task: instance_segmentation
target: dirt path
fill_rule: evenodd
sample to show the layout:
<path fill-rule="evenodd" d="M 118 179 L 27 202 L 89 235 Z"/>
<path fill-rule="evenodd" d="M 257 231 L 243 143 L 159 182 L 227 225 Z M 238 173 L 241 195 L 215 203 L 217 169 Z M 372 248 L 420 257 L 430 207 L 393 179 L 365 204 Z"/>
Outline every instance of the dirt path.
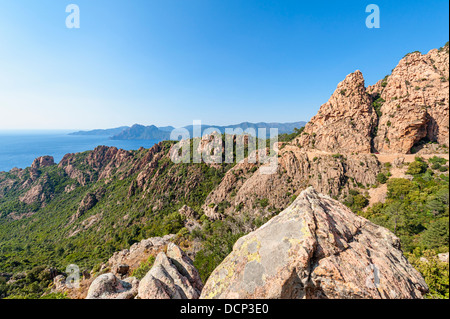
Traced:
<path fill-rule="evenodd" d="M 426 160 L 435 156 L 443 158 L 449 161 L 449 154 L 359 154 L 362 155 L 375 155 L 380 163 L 393 163 L 396 159 L 403 158 L 403 163 L 412 163 L 418 155 Z M 375 188 L 371 188 L 367 190 L 370 196 L 369 203 L 369 207 L 379 202 L 383 203 L 386 201 L 387 193 L 387 184 L 382 184 Z M 407 165 L 405 165 L 401 168 L 395 167 L 390 168 L 391 178 L 406 178 L 405 173 L 407 169 Z M 330 156 L 334 154 L 329 152 L 308 149 L 306 152 L 309 160 L 312 161 L 314 157 L 319 156 Z M 301 150 L 296 146 L 285 144 L 285 150 L 295 152 L 297 152 Z"/>
<path fill-rule="evenodd" d="M 404 162 L 407 163 L 413 162 L 417 156 L 427 159 L 431 158 L 435 156 L 443 158 L 449 160 L 449 154 L 400 154 L 402 153 L 394 154 L 372 154 L 374 153 L 366 154 L 362 153 L 358 155 L 375 155 L 381 163 L 385 163 L 389 162 L 392 163 L 395 159 L 400 158 L 404 158 Z M 316 156 L 320 156 L 332 155 L 336 154 L 324 151 L 311 149 L 307 149 L 306 152 L 310 160 Z M 283 148 L 287 151 L 303 151 L 298 146 L 292 145 L 288 143 L 281 143 L 285 145 Z"/>
<path fill-rule="evenodd" d="M 409 163 L 414 161 L 416 156 L 423 157 L 421 158 L 427 159 L 431 158 L 435 156 L 443 158 L 449 160 L 449 154 L 375 154 L 380 162 L 383 163 L 391 162 L 392 163 L 395 159 L 400 158 L 404 158 L 406 163 Z"/>

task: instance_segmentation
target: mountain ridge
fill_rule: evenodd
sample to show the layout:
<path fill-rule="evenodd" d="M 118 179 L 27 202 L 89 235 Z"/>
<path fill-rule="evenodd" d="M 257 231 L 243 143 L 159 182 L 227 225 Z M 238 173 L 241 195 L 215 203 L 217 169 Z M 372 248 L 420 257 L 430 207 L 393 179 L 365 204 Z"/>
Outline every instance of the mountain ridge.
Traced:
<path fill-rule="evenodd" d="M 106 129 L 97 129 L 86 131 L 78 131 L 69 133 L 69 135 L 100 135 L 105 136 L 114 135 L 118 134 L 124 130 L 129 128 L 129 126 L 121 126 L 121 127 Z"/>
<path fill-rule="evenodd" d="M 145 126 L 139 124 L 135 124 L 130 127 L 126 126 L 112 129 L 102 130 L 82 131 L 70 133 L 72 135 L 110 135 L 112 140 L 132 140 L 153 139 L 166 140 L 170 139 L 170 132 L 175 129 L 173 126 L 158 127 L 154 125 Z M 268 134 L 270 133 L 269 128 L 277 128 L 279 134 L 289 134 L 293 132 L 295 128 L 299 129 L 307 123 L 300 120 L 300 122 L 289 122 L 287 123 L 271 122 L 272 123 L 264 122 L 253 123 L 249 122 L 243 122 L 239 124 L 221 126 L 205 124 L 201 126 L 203 131 L 209 128 L 215 128 L 222 133 L 225 133 L 226 128 L 234 129 L 239 128 L 243 130 L 251 129 L 266 128 Z M 187 129 L 192 138 L 194 135 L 194 125 L 188 125 L 181 128 Z"/>

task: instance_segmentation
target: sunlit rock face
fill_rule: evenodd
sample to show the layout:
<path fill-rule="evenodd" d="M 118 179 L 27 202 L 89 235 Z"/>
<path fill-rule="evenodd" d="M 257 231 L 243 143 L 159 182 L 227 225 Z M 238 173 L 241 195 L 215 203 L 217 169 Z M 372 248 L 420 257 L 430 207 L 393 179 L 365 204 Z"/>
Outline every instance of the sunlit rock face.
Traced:
<path fill-rule="evenodd" d="M 401 252 L 399 239 L 386 229 L 356 215 L 339 202 L 318 193 L 312 188 L 308 188 L 285 210 L 259 229 L 242 238 L 236 243 L 232 252 L 214 271 L 205 285 L 201 297 L 205 299 L 248 298 L 318 299 L 327 298 L 339 299 L 356 298 L 373 298 L 380 299 L 403 298 L 421 298 L 428 289 L 422 277 L 410 264 Z"/>

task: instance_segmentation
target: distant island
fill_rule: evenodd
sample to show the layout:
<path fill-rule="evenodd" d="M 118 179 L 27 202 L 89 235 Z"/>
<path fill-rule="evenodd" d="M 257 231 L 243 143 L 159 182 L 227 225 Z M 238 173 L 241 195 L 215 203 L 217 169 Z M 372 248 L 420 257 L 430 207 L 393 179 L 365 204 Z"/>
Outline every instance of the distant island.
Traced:
<path fill-rule="evenodd" d="M 81 131 L 70 133 L 70 135 L 97 135 L 110 136 L 110 139 L 115 140 L 169 140 L 171 131 L 176 128 L 171 126 L 159 127 L 154 125 L 146 126 L 136 124 L 132 126 L 124 126 L 116 128 L 106 129 L 97 129 L 89 131 Z M 239 124 L 226 126 L 204 125 L 201 126 L 202 132 L 207 129 L 213 127 L 220 131 L 221 133 L 225 133 L 225 128 L 235 129 L 239 128 L 245 131 L 249 129 L 256 129 L 263 128 L 267 129 L 267 134 L 270 134 L 270 128 L 274 128 L 278 129 L 278 134 L 288 134 L 293 133 L 295 128 L 301 128 L 305 126 L 307 122 L 301 121 L 300 122 L 284 123 L 265 123 L 267 122 L 254 123 L 244 122 Z M 192 125 L 183 127 L 193 136 L 194 126 Z"/>
<path fill-rule="evenodd" d="M 71 133 L 68 135 L 85 135 L 94 136 L 92 135 L 101 136 L 113 136 L 120 133 L 125 130 L 131 128 L 128 126 L 122 126 L 120 127 L 108 129 L 98 129 L 87 131 L 80 131 Z"/>

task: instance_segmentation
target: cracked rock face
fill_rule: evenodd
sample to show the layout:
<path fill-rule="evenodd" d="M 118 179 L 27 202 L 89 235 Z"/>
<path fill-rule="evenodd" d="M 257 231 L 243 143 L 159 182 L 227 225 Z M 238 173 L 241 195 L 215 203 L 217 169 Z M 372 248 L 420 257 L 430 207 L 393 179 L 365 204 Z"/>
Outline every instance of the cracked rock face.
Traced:
<path fill-rule="evenodd" d="M 199 299 L 203 284 L 199 274 L 192 261 L 183 250 L 173 243 L 164 243 L 166 239 L 156 237 L 141 242 L 132 246 L 130 251 L 123 251 L 115 254 L 114 258 L 110 259 L 109 265 L 115 265 L 120 260 L 136 260 L 132 255 L 139 254 L 143 254 L 154 246 L 161 245 L 167 246 L 167 252 L 161 251 L 158 255 L 152 268 L 144 277 L 140 282 L 134 277 L 128 277 L 124 279 L 120 279 L 130 272 L 130 266 L 124 265 L 115 266 L 115 273 L 108 273 L 99 276 L 90 284 L 86 299 Z M 60 287 L 64 286 L 65 280 L 63 277 L 54 282 Z M 122 274 L 120 270 L 124 270 Z"/>
<path fill-rule="evenodd" d="M 254 164 L 240 163 L 228 171 L 220 184 L 208 195 L 202 208 L 207 216 L 211 219 L 220 219 L 227 215 L 236 214 L 236 207 L 241 204 L 245 211 L 255 216 L 267 214 L 267 209 L 271 206 L 280 211 L 287 207 L 291 202 L 292 194 L 298 195 L 300 191 L 311 185 L 320 193 L 338 197 L 348 193 L 349 189 L 358 183 L 368 186 L 375 184 L 377 174 L 381 172 L 381 166 L 376 157 L 368 154 L 353 155 L 349 154 L 337 157 L 329 154 L 304 150 L 292 145 L 288 145 L 279 151 L 277 173 L 268 175 L 262 174 L 257 170 L 252 171 L 252 168 L 257 168 Z M 232 204 L 224 208 L 223 214 L 219 213 L 217 203 L 227 202 Z M 267 199 L 269 204 L 266 208 L 262 208 L 259 203 L 261 199 Z"/>
<path fill-rule="evenodd" d="M 192 261 L 179 247 L 172 243 L 167 246 L 167 253 L 163 252 L 159 253 L 152 268 L 140 282 L 138 290 L 138 299 L 198 299 L 203 286 L 198 272 L 193 265 Z"/>
<path fill-rule="evenodd" d="M 377 117 L 372 105 L 372 101 L 366 91 L 363 75 L 360 70 L 348 75 L 342 83 L 340 83 L 328 102 L 321 106 L 317 115 L 312 118 L 310 122 L 306 125 L 302 135 L 296 139 L 298 144 L 303 147 L 330 152 L 359 153 L 371 153 L 371 134 L 377 122 Z"/>
<path fill-rule="evenodd" d="M 220 299 L 237 298 L 327 299 L 368 298 L 384 299 L 397 298 L 420 298 L 429 289 L 422 277 L 409 263 L 401 251 L 399 239 L 386 229 L 376 225 L 361 217 L 357 216 L 342 204 L 309 188 L 303 192 L 292 205 L 259 229 L 240 239 L 235 245 L 233 251 L 215 270 L 205 285 L 201 297 L 205 299 L 216 298 Z"/>
<path fill-rule="evenodd" d="M 449 146 L 449 50 L 448 45 L 440 50 L 434 49 L 424 55 L 418 52 L 409 54 L 403 58 L 387 79 L 384 87 L 373 88 L 372 90 L 377 91 L 385 102 L 381 109 L 382 116 L 379 121 L 378 134 L 374 141 L 375 149 L 382 153 L 410 153 L 413 146 L 422 139 L 433 141 Z"/>

